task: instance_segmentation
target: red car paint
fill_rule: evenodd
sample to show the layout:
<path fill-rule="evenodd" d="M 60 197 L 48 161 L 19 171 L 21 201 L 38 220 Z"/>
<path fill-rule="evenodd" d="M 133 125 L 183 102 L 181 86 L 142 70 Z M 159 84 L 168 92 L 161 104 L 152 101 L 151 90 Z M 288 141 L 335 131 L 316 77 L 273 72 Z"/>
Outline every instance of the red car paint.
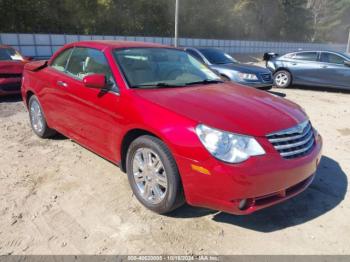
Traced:
<path fill-rule="evenodd" d="M 321 156 L 322 138 L 315 132 L 315 145 L 309 154 L 293 159 L 283 159 L 266 137 L 270 133 L 290 128 L 306 120 L 307 116 L 299 106 L 287 100 L 265 92 L 231 83 L 207 85 L 199 85 L 182 88 L 150 89 L 130 89 L 112 55 L 112 49 L 139 47 L 157 48 L 165 46 L 147 43 L 104 41 L 75 42 L 65 46 L 53 56 L 46 67 L 44 61 L 26 64 L 22 89 L 22 94 L 25 104 L 31 94 L 35 94 L 41 103 L 48 125 L 66 136 L 71 138 L 87 148 L 122 167 L 125 157 L 122 152 L 122 141 L 132 130 L 143 130 L 160 138 L 170 149 L 176 161 L 181 176 L 187 204 L 221 210 L 235 214 L 247 214 L 259 209 L 281 202 L 301 192 L 311 183 Z M 74 46 L 95 48 L 104 52 L 119 88 L 119 93 L 110 92 L 99 96 L 100 90 L 84 87 L 82 81 L 73 78 L 50 67 L 52 60 L 64 50 Z M 199 123 L 230 132 L 253 136 L 266 151 L 265 155 L 251 157 L 240 164 L 228 164 L 214 158 L 204 147 L 195 132 L 195 128 Z M 242 210 L 237 207 L 242 199 L 246 199 L 250 203 L 249 208 Z M 68 84 L 64 87 L 58 85 L 59 80 Z M 208 172 L 198 172 L 202 169 Z"/>
<path fill-rule="evenodd" d="M 21 82 L 24 66 L 28 61 L 27 59 L 23 58 L 23 60 L 1 60 L 0 58 L 0 96 L 2 95 L 15 94 L 19 94 L 20 92 Z M 4 45 L 0 45 L 0 49 L 6 49 L 10 48 L 12 49 L 14 48 Z"/>

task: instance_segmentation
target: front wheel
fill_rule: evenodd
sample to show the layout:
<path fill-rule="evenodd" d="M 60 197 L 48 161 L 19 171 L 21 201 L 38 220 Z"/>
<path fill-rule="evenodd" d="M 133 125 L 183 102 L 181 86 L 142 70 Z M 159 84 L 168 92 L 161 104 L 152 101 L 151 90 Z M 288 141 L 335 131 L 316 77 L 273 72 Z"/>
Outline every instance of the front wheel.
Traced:
<path fill-rule="evenodd" d="M 281 88 L 285 88 L 289 87 L 292 83 L 292 77 L 291 73 L 285 70 L 279 70 L 281 71 L 277 71 L 274 75 L 274 80 L 276 87 Z"/>
<path fill-rule="evenodd" d="M 180 206 L 184 203 L 184 197 L 180 177 L 176 163 L 171 153 L 165 144 L 160 140 L 152 136 L 145 135 L 138 138 L 132 142 L 128 150 L 126 162 L 126 168 L 130 185 L 136 197 L 144 206 L 153 211 L 160 214 L 168 213 Z"/>

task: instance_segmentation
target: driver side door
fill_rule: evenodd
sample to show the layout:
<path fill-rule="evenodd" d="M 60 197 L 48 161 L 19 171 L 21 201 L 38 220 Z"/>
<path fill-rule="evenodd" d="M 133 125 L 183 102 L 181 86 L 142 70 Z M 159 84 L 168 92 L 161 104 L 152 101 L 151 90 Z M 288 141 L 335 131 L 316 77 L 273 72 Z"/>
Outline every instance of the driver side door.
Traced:
<path fill-rule="evenodd" d="M 66 109 L 64 118 L 69 119 L 68 125 L 70 136 L 81 144 L 99 154 L 109 159 L 113 158 L 116 148 L 115 149 L 116 136 L 121 132 L 120 115 L 120 98 L 118 89 L 108 62 L 103 52 L 97 49 L 82 47 L 75 47 L 71 55 L 65 70 L 64 74 L 60 74 L 55 81 L 59 86 L 61 92 L 59 104 Z M 92 74 L 104 74 L 106 77 L 106 90 L 91 88 L 86 87 L 83 83 L 83 77 Z"/>

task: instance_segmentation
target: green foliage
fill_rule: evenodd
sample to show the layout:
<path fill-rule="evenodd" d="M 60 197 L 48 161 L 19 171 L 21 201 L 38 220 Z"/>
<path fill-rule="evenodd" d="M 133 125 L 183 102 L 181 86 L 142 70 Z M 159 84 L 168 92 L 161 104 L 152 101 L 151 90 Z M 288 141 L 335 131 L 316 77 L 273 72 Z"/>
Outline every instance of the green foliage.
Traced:
<path fill-rule="evenodd" d="M 343 42 L 346 42 L 350 28 L 350 0 L 309 0 L 309 7 L 313 14 L 314 22 L 313 20 L 314 31 L 312 39 L 314 41 Z"/>
<path fill-rule="evenodd" d="M 346 42 L 350 25 L 350 0 L 180 0 L 180 24 L 179 31 L 181 37 L 204 38 L 237 39 L 290 41 L 317 41 Z M 0 0 L 0 32 L 87 34 L 145 36 L 172 36 L 174 31 L 174 12 L 175 0 Z"/>

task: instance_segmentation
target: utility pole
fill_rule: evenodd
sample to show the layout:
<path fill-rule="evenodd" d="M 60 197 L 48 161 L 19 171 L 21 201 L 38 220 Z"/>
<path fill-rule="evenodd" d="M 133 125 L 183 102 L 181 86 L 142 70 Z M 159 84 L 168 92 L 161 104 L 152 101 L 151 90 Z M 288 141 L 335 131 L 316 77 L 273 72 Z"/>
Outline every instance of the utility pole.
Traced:
<path fill-rule="evenodd" d="M 175 4 L 175 29 L 174 46 L 177 47 L 178 47 L 178 24 L 179 8 L 179 0 L 174 0 L 176 1 Z"/>
<path fill-rule="evenodd" d="M 349 29 L 349 34 L 347 48 L 347 53 L 350 53 L 350 27 Z"/>

